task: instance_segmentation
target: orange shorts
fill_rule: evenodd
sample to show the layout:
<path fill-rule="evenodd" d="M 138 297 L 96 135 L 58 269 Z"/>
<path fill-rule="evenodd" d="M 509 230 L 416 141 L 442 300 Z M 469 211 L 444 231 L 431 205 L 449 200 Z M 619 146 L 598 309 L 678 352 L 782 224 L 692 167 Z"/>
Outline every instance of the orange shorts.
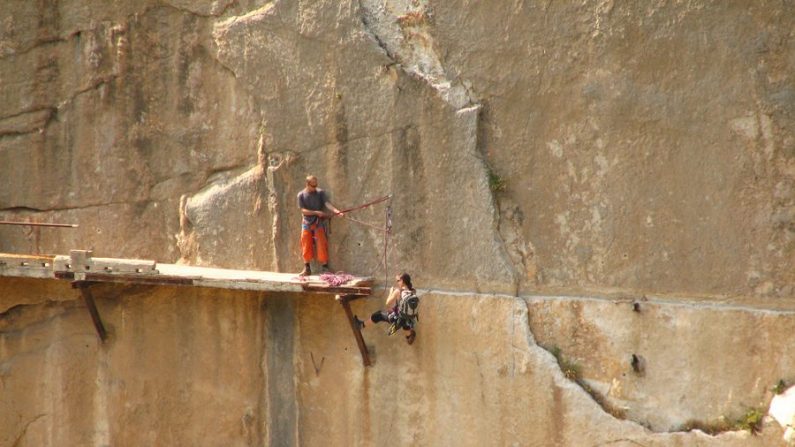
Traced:
<path fill-rule="evenodd" d="M 322 264 L 327 264 L 329 259 L 328 252 L 328 246 L 325 225 L 315 223 L 310 225 L 302 225 L 301 240 L 300 240 L 302 252 L 302 256 L 305 263 L 309 263 L 315 254 L 318 262 Z"/>

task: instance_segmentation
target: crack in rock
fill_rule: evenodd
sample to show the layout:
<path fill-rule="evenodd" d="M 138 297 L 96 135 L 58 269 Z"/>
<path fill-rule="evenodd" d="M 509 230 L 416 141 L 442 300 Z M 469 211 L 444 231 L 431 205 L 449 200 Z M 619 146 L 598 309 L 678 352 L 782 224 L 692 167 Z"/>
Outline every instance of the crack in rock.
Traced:
<path fill-rule="evenodd" d="M 56 108 L 47 107 L 42 109 L 24 112 L 8 117 L 0 119 L 0 137 L 7 136 L 18 136 L 33 133 L 42 132 L 47 126 L 55 114 Z"/>
<path fill-rule="evenodd" d="M 180 11 L 206 18 L 215 17 L 219 17 L 225 15 L 228 9 L 236 3 L 236 0 L 230 0 L 220 1 L 216 0 L 211 2 L 204 2 L 193 0 L 163 0 L 164 4 Z"/>
<path fill-rule="evenodd" d="M 21 445 L 22 440 L 26 434 L 30 426 L 31 425 L 43 417 L 47 416 L 47 414 L 38 414 L 32 419 L 26 423 L 22 430 L 15 439 L 14 444 L 13 442 L 12 447 L 17 447 Z"/>
<path fill-rule="evenodd" d="M 409 4 L 400 4 L 396 1 L 361 0 L 360 5 L 363 11 L 362 22 L 366 30 L 393 61 L 397 62 L 404 71 L 423 80 L 439 93 L 443 100 L 457 110 L 480 105 L 468 82 L 455 79 L 450 79 L 434 47 L 433 38 L 430 32 L 433 14 L 427 0 L 414 1 Z"/>

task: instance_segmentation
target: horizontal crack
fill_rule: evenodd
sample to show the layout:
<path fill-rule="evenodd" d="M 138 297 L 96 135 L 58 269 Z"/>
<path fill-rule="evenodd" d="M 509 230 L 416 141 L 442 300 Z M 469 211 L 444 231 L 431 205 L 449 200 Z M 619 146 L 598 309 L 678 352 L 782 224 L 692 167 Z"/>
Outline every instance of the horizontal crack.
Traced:
<path fill-rule="evenodd" d="M 0 212 L 15 212 L 21 210 L 43 213 L 50 212 L 59 212 L 79 210 L 87 209 L 110 206 L 118 206 L 123 205 L 136 206 L 162 202 L 161 200 L 140 200 L 136 201 L 117 201 L 113 202 L 91 203 L 79 206 L 63 207 L 58 207 L 42 209 L 25 206 L 16 206 L 4 208 L 0 208 Z"/>
<path fill-rule="evenodd" d="M 65 37 L 57 37 L 46 39 L 37 40 L 31 45 L 24 47 L 17 51 L 3 55 L 0 55 L 0 61 L 7 59 L 11 59 L 16 57 L 25 55 L 41 47 L 56 45 L 56 44 L 68 42 L 72 37 L 72 35 Z"/>
<path fill-rule="evenodd" d="M 49 110 L 53 111 L 56 109 L 52 107 L 41 107 L 39 108 L 19 111 L 10 115 L 0 116 L 0 122 L 30 114 L 35 114 L 35 113 Z"/>

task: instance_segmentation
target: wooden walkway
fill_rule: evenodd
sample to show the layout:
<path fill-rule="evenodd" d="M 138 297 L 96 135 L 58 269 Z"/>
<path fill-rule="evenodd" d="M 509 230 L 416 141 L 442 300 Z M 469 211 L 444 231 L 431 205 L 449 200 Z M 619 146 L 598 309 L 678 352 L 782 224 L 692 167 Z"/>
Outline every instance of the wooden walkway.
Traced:
<path fill-rule="evenodd" d="M 116 283 L 173 286 L 186 286 L 269 292 L 332 294 L 342 306 L 347 316 L 363 358 L 364 366 L 372 365 L 360 329 L 356 326 L 349 302 L 371 295 L 372 277 L 356 277 L 342 285 L 332 286 L 318 276 L 300 277 L 296 274 L 248 270 L 241 270 L 201 267 L 173 264 L 160 264 L 150 260 L 103 258 L 92 257 L 92 251 L 72 250 L 69 255 L 24 255 L 0 253 L 0 277 L 17 277 L 62 280 L 69 280 L 74 288 L 80 290 L 101 341 L 106 341 L 107 334 L 91 293 L 90 286 L 97 283 Z"/>

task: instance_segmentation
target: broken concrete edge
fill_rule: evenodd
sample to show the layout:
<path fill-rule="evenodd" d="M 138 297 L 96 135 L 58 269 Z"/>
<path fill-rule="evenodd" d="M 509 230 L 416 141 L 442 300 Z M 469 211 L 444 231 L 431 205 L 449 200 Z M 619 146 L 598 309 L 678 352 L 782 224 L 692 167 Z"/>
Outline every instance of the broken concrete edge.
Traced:
<path fill-rule="evenodd" d="M 104 258 L 94 258 L 90 250 L 71 250 L 69 256 L 59 255 L 24 255 L 0 253 L 0 277 L 12 277 L 77 281 L 142 284 L 149 285 L 176 285 L 254 291 L 337 294 L 357 296 L 367 296 L 371 294 L 372 278 L 356 277 L 350 282 L 350 286 L 329 286 L 326 282 L 313 279 L 300 278 L 293 274 L 248 270 L 238 270 L 170 264 L 158 264 L 152 260 Z"/>

